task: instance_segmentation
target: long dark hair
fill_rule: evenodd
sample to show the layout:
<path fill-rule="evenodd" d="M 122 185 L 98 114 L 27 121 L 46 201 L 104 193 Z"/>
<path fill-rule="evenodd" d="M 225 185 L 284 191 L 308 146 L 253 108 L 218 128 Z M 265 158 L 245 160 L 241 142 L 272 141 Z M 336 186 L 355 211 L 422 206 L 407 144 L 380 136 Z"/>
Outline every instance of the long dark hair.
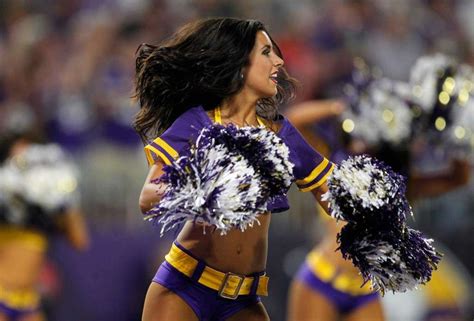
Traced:
<path fill-rule="evenodd" d="M 134 120 L 134 127 L 145 143 L 158 136 L 174 122 L 178 116 L 191 107 L 201 105 L 207 110 L 211 110 L 220 104 L 224 98 L 234 95 L 244 86 L 244 80 L 241 76 L 243 70 L 249 63 L 249 55 L 254 46 L 257 32 L 267 30 L 260 21 L 231 18 L 209 18 L 186 24 L 170 38 L 157 46 L 145 44 L 140 45 L 137 51 L 136 61 L 135 96 L 141 107 Z M 261 99 L 257 105 L 257 114 L 272 121 L 277 114 L 277 106 L 286 102 L 294 96 L 296 82 L 288 76 L 285 70 L 281 69 L 278 84 L 278 92 L 275 97 Z M 281 50 L 272 39 L 275 52 L 282 58 Z"/>
<path fill-rule="evenodd" d="M 29 129 L 20 129 L 18 130 L 14 129 L 10 129 L 0 133 L 0 166 L 9 158 L 13 147 L 15 144 L 21 141 L 34 144 L 42 144 L 46 143 L 45 138 L 42 133 L 36 130 L 27 128 Z"/>

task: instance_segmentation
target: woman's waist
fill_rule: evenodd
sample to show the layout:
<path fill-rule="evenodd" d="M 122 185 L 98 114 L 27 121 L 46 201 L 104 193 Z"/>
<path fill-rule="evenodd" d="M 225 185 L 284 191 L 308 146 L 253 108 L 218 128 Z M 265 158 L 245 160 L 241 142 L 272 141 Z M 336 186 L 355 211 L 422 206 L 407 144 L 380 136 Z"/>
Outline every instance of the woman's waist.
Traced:
<path fill-rule="evenodd" d="M 347 293 L 360 294 L 371 293 L 370 282 L 365 283 L 358 269 L 351 265 L 350 262 L 345 260 L 341 256 L 340 260 L 328 255 L 323 251 L 316 249 L 309 253 L 306 259 L 306 263 L 314 275 L 324 282 L 331 283 L 335 288 Z M 343 265 L 340 263 L 344 261 Z"/>
<path fill-rule="evenodd" d="M 211 289 L 218 291 L 219 295 L 225 298 L 229 298 L 234 299 L 241 295 L 267 295 L 268 278 L 264 271 L 246 274 L 236 273 L 229 271 L 223 271 L 210 266 L 208 263 L 197 257 L 181 244 L 175 241 L 169 252 L 165 257 L 165 261 L 161 266 L 154 279 L 156 282 L 165 272 L 170 267 L 194 281 Z"/>
<path fill-rule="evenodd" d="M 219 231 L 211 231 L 208 226 L 205 234 L 203 234 L 202 227 L 198 226 L 184 228 L 177 240 L 181 246 L 196 258 L 203 261 L 208 265 L 218 270 L 226 272 L 230 272 L 243 275 L 251 274 L 265 270 L 267 253 L 267 238 L 268 228 L 260 226 L 255 226 L 243 232 L 236 230 L 229 231 L 226 235 L 221 235 Z"/>
<path fill-rule="evenodd" d="M 0 257 L 0 285 L 6 286 L 13 289 L 28 289 L 35 286 L 44 263 L 44 257 L 27 257 L 23 256 L 7 257 Z"/>

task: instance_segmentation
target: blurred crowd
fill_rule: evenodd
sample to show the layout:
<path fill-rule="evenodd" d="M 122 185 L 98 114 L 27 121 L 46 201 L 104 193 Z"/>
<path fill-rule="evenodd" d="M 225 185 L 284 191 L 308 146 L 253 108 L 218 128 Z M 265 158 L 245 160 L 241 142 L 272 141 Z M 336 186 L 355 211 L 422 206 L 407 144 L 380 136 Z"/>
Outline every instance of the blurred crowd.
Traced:
<path fill-rule="evenodd" d="M 428 53 L 442 52 L 466 64 L 474 65 L 474 2 L 470 0 L 303 0 L 299 1 L 267 0 L 242 1 L 236 0 L 71 0 L 65 1 L 43 0 L 2 0 L 0 7 L 0 131 L 31 129 L 38 135 L 58 143 L 73 154 L 82 172 L 83 205 L 88 219 L 98 231 L 120 226 L 132 231 L 144 229 L 137 206 L 139 191 L 147 171 L 141 143 L 130 124 L 138 107 L 133 98 L 134 54 L 140 43 L 157 43 L 167 37 L 180 25 L 195 18 L 209 16 L 235 16 L 259 19 L 265 23 L 283 52 L 287 69 L 301 84 L 296 102 L 312 99 L 339 98 L 341 85 L 351 76 L 354 58 L 360 57 L 388 78 L 406 81 L 417 58 Z M 461 192 L 421 204 L 419 213 L 431 213 L 431 217 L 421 215 L 419 223 L 450 246 L 472 275 L 474 271 L 470 233 L 474 227 L 474 203 L 468 195 L 473 191 L 472 184 Z M 278 218 L 272 233 L 283 236 L 287 230 L 287 219 Z M 308 200 L 297 199 L 293 211 L 303 210 Z M 305 243 L 300 235 L 284 245 Z M 272 262 L 272 257 L 280 256 L 271 252 L 269 265 L 288 262 Z M 281 246 L 282 254 L 292 249 Z M 276 300 L 275 311 L 282 308 Z M 288 282 L 289 277 L 279 279 L 283 283 Z"/>
<path fill-rule="evenodd" d="M 442 0 L 398 1 L 379 0 L 373 1 L 347 0 L 325 1 L 308 0 L 295 2 L 261 0 L 252 2 L 207 0 L 195 1 L 188 0 L 168 1 L 164 0 L 40 1 L 11 1 L 5 0 L 0 9 L 0 129 L 30 126 L 73 150 L 85 149 L 99 139 L 122 145 L 136 144 L 137 140 L 129 124 L 136 109 L 131 99 L 135 50 L 141 42 L 155 43 L 167 36 L 183 23 L 197 17 L 221 15 L 257 18 L 265 22 L 283 49 L 288 70 L 303 84 L 298 100 L 336 96 L 338 92 L 331 91 L 336 83 L 351 73 L 353 57 L 361 56 L 391 79 L 407 80 L 410 69 L 418 57 L 429 52 L 442 52 L 468 63 L 474 61 L 474 26 L 471 18 L 474 7 L 472 1 L 446 1 Z"/>

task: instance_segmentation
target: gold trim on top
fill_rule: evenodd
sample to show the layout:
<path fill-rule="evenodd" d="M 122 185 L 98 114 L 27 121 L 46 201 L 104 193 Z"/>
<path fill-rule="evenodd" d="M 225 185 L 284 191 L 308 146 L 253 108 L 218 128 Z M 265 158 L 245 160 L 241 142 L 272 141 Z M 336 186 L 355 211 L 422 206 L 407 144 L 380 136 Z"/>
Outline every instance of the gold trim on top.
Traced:
<path fill-rule="evenodd" d="M 222 125 L 222 115 L 220 107 L 221 106 L 217 106 L 214 110 L 214 122 Z M 256 114 L 256 119 L 259 125 L 259 126 L 266 127 L 266 125 L 261 118 L 257 115 Z"/>
<path fill-rule="evenodd" d="M 179 156 L 178 152 L 165 141 L 161 138 L 159 137 L 155 139 L 154 142 L 161 147 L 171 156 L 175 159 L 177 159 Z"/>
<path fill-rule="evenodd" d="M 309 186 L 304 188 L 300 188 L 300 191 L 303 192 L 307 192 L 319 187 L 326 181 L 328 176 L 331 174 L 334 169 L 334 164 L 331 164 L 331 166 L 327 173 L 319 180 L 313 184 Z"/>
<path fill-rule="evenodd" d="M 151 165 L 155 163 L 155 161 L 151 155 L 152 154 L 148 155 L 148 153 L 153 152 L 163 160 L 163 161 L 166 165 L 170 165 L 171 163 L 171 161 L 167 158 L 165 154 L 160 151 L 156 148 L 151 145 L 147 145 L 146 147 L 145 145 L 145 153 L 147 157 L 148 161 L 153 160 L 153 162 L 149 164 Z"/>
<path fill-rule="evenodd" d="M 319 165 L 318 166 L 314 168 L 310 174 L 306 177 L 295 182 L 299 185 L 304 185 L 312 182 L 327 166 L 329 162 L 329 160 L 325 158 L 319 163 Z"/>
<path fill-rule="evenodd" d="M 214 122 L 215 122 L 222 125 L 222 118 L 221 113 L 220 106 L 219 106 L 214 109 Z"/>

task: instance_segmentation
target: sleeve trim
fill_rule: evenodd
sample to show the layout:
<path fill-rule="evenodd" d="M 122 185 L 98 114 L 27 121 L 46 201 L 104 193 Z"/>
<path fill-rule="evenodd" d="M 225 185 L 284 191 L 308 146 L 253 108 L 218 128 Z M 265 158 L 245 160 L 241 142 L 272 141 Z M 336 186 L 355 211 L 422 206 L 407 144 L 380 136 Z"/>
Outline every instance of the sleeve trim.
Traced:
<path fill-rule="evenodd" d="M 323 177 L 313 184 L 307 187 L 301 188 L 300 187 L 300 191 L 305 192 L 307 192 L 319 187 L 327 180 L 327 178 L 332 172 L 334 168 L 334 164 L 331 164 L 330 168 L 329 169 L 325 175 Z"/>
<path fill-rule="evenodd" d="M 318 166 L 312 170 L 312 171 L 307 177 L 296 181 L 296 184 L 299 185 L 305 185 L 310 183 L 319 175 L 320 175 L 322 171 L 326 168 L 329 162 L 328 159 L 324 158 Z"/>
<path fill-rule="evenodd" d="M 171 162 L 166 155 L 153 146 L 152 145 L 148 145 L 144 147 L 145 151 L 145 152 L 149 165 L 151 165 L 155 163 L 155 160 L 152 154 L 153 153 L 160 157 L 166 165 L 171 165 Z"/>
<path fill-rule="evenodd" d="M 165 141 L 161 138 L 159 137 L 155 139 L 154 142 L 155 143 L 166 151 L 172 158 L 177 159 L 179 155 L 177 151 L 173 148 Z"/>
<path fill-rule="evenodd" d="M 150 165 L 154 163 L 155 162 L 153 156 L 152 156 L 150 151 L 148 147 L 147 149 L 148 146 L 145 146 L 144 150 L 148 164 Z"/>

